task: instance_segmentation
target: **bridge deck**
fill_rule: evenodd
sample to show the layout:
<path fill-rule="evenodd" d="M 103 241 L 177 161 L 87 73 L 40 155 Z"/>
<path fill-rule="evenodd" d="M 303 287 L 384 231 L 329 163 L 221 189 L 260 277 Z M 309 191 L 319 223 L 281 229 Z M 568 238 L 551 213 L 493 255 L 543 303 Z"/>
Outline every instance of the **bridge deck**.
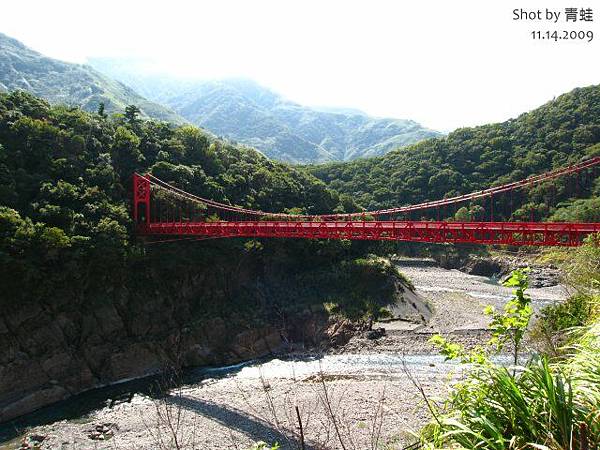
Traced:
<path fill-rule="evenodd" d="M 520 245 L 571 246 L 579 245 L 584 237 L 592 233 L 600 232 L 600 223 L 515 222 L 455 222 L 433 221 L 244 221 L 236 222 L 218 221 L 216 222 L 162 222 L 138 225 L 138 234 L 145 235 L 192 236 L 205 237 L 267 237 L 323 239 L 384 240 L 426 242 L 444 242 L 490 244 Z"/>

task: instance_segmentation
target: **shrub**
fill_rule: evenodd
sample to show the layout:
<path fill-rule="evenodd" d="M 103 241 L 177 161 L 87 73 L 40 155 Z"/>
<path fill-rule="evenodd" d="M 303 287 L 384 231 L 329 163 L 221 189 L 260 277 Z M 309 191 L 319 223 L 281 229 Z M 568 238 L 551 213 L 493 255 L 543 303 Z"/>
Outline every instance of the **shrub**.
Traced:
<path fill-rule="evenodd" d="M 447 359 L 459 359 L 464 363 L 470 364 L 468 372 L 462 380 L 454 384 L 452 393 L 441 408 L 430 408 L 435 419 L 420 431 L 421 442 L 425 448 L 453 448 L 518 449 L 533 448 L 537 449 L 578 450 L 600 448 L 600 322 L 598 318 L 598 296 L 589 292 L 596 287 L 591 281 L 598 279 L 596 239 L 591 238 L 576 254 L 570 263 L 586 274 L 572 274 L 583 290 L 563 304 L 547 308 L 543 311 L 542 322 L 556 331 L 591 323 L 577 335 L 577 340 L 564 350 L 562 358 L 553 361 L 547 355 L 535 356 L 521 369 L 512 371 L 489 358 L 489 347 L 468 352 L 460 345 L 451 343 L 438 336 L 433 339 Z M 526 329 L 528 320 L 522 320 L 518 310 L 508 307 L 503 315 L 498 316 L 491 323 L 503 325 L 494 330 L 495 342 L 503 342 L 518 334 L 510 332 L 511 328 L 522 332 Z M 526 279 L 517 276 L 518 286 L 515 297 L 509 304 L 521 304 L 520 297 L 525 298 Z M 427 399 L 428 406 L 433 404 Z"/>

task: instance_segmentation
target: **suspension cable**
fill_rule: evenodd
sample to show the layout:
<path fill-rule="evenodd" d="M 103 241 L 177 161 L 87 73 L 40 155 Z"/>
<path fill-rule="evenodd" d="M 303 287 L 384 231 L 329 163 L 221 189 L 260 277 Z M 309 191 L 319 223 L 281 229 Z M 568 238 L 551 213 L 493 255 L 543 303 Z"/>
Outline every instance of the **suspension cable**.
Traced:
<path fill-rule="evenodd" d="M 254 210 L 222 203 L 200 197 L 182 190 L 163 181 L 151 174 L 138 175 L 143 179 L 160 189 L 167 191 L 181 198 L 206 205 L 221 210 L 251 215 L 257 217 L 269 217 L 298 220 L 353 219 L 369 216 L 377 217 L 383 215 L 388 215 L 430 209 L 453 204 L 457 204 L 482 198 L 492 197 L 493 195 L 526 187 L 535 185 L 547 180 L 551 180 L 572 173 L 579 173 L 584 169 L 595 167 L 600 164 L 600 155 L 573 165 L 561 168 L 538 175 L 532 176 L 521 180 L 482 190 L 445 199 L 424 202 L 412 205 L 378 210 L 347 213 L 312 215 L 301 215 L 265 212 L 260 210 Z"/>

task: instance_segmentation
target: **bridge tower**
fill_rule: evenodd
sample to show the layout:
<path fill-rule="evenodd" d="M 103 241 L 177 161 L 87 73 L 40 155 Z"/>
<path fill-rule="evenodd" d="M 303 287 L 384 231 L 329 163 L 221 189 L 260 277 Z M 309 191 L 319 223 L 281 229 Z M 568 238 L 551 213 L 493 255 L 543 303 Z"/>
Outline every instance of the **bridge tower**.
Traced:
<path fill-rule="evenodd" d="M 150 180 L 135 173 L 133 175 L 133 217 L 135 225 L 142 225 L 140 224 L 149 225 L 150 223 Z"/>

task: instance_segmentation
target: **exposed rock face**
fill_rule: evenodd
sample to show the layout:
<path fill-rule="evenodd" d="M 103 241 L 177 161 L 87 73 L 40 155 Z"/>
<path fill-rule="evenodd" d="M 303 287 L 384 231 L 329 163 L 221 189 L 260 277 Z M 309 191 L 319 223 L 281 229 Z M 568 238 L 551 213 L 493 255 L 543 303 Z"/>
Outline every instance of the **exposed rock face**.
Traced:
<path fill-rule="evenodd" d="M 325 331 L 325 335 L 329 343 L 333 346 L 341 346 L 346 344 L 354 334 L 358 330 L 355 324 L 349 320 L 343 320 L 339 321 L 331 320 L 328 325 L 327 329 Z"/>
<path fill-rule="evenodd" d="M 0 423 L 83 391 L 119 381 L 156 373 L 167 367 L 229 364 L 261 356 L 280 350 L 284 343 L 285 329 L 270 317 L 263 317 L 262 323 L 257 323 L 257 315 L 249 317 L 235 309 L 244 301 L 236 301 L 236 296 L 256 273 L 248 270 L 239 275 L 235 283 L 227 284 L 231 291 L 225 292 L 221 275 L 208 272 L 182 275 L 179 288 L 172 292 L 159 291 L 160 285 L 148 283 L 145 292 L 132 292 L 126 289 L 114 289 L 109 282 L 104 292 L 82 293 L 77 302 L 72 298 L 32 299 L 26 303 L 10 303 L 3 305 L 0 320 Z M 261 314 L 267 316 L 269 309 L 263 308 Z"/>
<path fill-rule="evenodd" d="M 490 277 L 494 276 L 499 277 L 504 281 L 511 271 L 517 269 L 529 268 L 529 286 L 533 288 L 547 287 L 554 286 L 560 283 L 562 275 L 560 269 L 552 265 L 542 265 L 535 262 L 532 257 L 523 257 L 504 255 L 486 257 L 472 256 L 462 265 L 461 270 L 472 275 L 478 275 Z"/>
<path fill-rule="evenodd" d="M 433 312 L 431 306 L 427 303 L 426 299 L 407 286 L 398 283 L 397 288 L 396 302 L 386 308 L 390 314 L 389 319 L 380 320 L 383 322 L 399 320 L 423 324 L 428 322 L 431 317 Z"/>
<path fill-rule="evenodd" d="M 354 334 L 362 329 L 350 320 L 330 317 L 318 296 L 303 303 L 302 286 L 259 263 L 242 265 L 233 275 L 226 267 L 213 267 L 209 270 L 178 270 L 167 285 L 159 281 L 170 274 L 154 273 L 152 268 L 135 269 L 139 292 L 118 280 L 100 281 L 87 292 L 33 299 L 23 302 L 3 302 L 0 320 L 0 423 L 86 390 L 129 379 L 155 374 L 167 368 L 227 365 L 303 346 L 316 349 L 345 345 Z M 398 303 L 414 303 L 413 299 L 405 299 L 405 290 L 400 279 L 389 279 L 395 288 L 391 297 L 398 296 Z"/>
<path fill-rule="evenodd" d="M 218 318 L 186 327 L 181 325 L 185 323 L 184 316 L 173 312 L 173 304 L 158 299 L 144 303 L 145 314 L 137 309 L 138 315 L 125 313 L 111 302 L 84 310 L 58 312 L 34 303 L 24 305 L 7 312 L 0 321 L 0 423 L 82 391 L 120 380 L 144 376 L 157 372 L 169 365 L 179 364 L 185 366 L 221 364 L 228 364 L 265 355 L 280 350 L 283 345 L 283 332 L 274 327 L 264 327 L 241 330 Z"/>

